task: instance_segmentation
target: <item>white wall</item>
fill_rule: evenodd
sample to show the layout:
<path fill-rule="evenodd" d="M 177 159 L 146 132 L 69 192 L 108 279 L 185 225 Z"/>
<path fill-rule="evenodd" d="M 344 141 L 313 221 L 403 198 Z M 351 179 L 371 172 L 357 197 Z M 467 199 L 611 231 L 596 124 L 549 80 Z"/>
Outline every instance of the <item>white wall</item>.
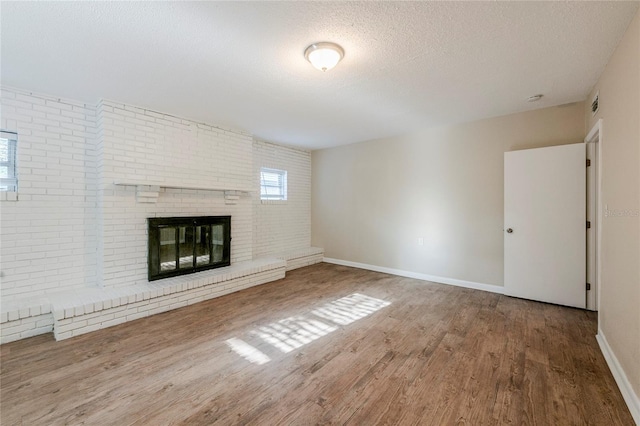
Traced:
<path fill-rule="evenodd" d="M 503 152 L 512 150 L 581 142 L 584 136 L 584 104 L 578 103 L 561 107 L 548 108 L 453 126 L 437 128 L 404 137 L 372 141 L 312 152 L 312 244 L 324 248 L 327 257 L 452 279 L 503 286 Z M 424 238 L 424 245 L 418 245 L 419 237 Z"/>
<path fill-rule="evenodd" d="M 273 168 L 287 171 L 287 186 L 288 196 L 286 201 L 261 201 L 259 195 L 253 198 L 254 219 L 253 246 L 253 257 L 258 257 L 270 254 L 309 247 L 311 239 L 311 155 L 309 151 L 285 147 L 260 141 L 256 141 L 253 146 L 254 190 L 260 194 L 259 175 L 261 167 Z"/>
<path fill-rule="evenodd" d="M 601 144 L 602 178 L 601 198 L 602 206 L 608 206 L 609 211 L 617 212 L 606 217 L 602 210 L 601 271 L 599 314 L 599 326 L 635 392 L 636 408 L 636 420 L 640 419 L 640 198 L 640 12 L 638 12 L 587 100 L 585 111 L 587 120 L 586 131 L 590 130 L 599 118 L 603 120 L 602 140 Z M 598 115 L 591 116 L 590 101 L 598 91 L 600 108 Z"/>
<path fill-rule="evenodd" d="M 0 201 L 0 216 L 1 295 L 3 301 L 65 289 L 73 289 L 95 284 L 96 274 L 96 200 L 95 187 L 97 175 L 95 167 L 95 107 L 78 102 L 49 96 L 33 95 L 25 91 L 3 89 L 1 93 L 1 129 L 18 132 L 17 154 L 18 158 L 19 201 Z"/>
<path fill-rule="evenodd" d="M 147 282 L 147 218 L 165 216 L 232 215 L 232 239 L 231 262 L 236 263 L 271 253 L 309 247 L 310 238 L 310 152 L 254 141 L 250 135 L 103 99 L 96 107 L 12 88 L 2 88 L 2 129 L 18 132 L 18 155 L 19 201 L 0 201 L 1 226 L 0 266 L 2 273 L 1 295 L 3 303 L 27 297 L 36 298 L 45 293 L 91 286 L 122 287 Z M 224 188 L 244 188 L 252 192 L 240 196 L 236 204 L 226 204 L 223 191 L 168 189 L 161 191 L 157 203 L 137 203 L 135 186 L 113 185 L 117 181 L 140 181 L 161 184 Z M 260 204 L 257 170 L 261 165 L 286 169 L 289 173 L 289 200 L 283 205 Z"/>

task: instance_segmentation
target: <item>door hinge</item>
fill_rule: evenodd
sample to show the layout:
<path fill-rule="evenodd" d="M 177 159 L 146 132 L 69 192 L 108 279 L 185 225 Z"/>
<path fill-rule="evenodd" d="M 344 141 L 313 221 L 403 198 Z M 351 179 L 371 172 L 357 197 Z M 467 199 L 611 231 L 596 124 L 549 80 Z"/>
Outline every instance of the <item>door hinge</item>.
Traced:
<path fill-rule="evenodd" d="M 586 159 L 586 167 L 590 167 L 591 165 L 591 161 L 590 159 Z"/>
<path fill-rule="evenodd" d="M 586 228 L 589 229 L 591 228 L 591 223 L 592 222 L 588 221 L 586 223 Z"/>
<path fill-rule="evenodd" d="M 587 291 L 591 290 L 591 285 L 590 283 L 586 283 L 586 289 Z"/>

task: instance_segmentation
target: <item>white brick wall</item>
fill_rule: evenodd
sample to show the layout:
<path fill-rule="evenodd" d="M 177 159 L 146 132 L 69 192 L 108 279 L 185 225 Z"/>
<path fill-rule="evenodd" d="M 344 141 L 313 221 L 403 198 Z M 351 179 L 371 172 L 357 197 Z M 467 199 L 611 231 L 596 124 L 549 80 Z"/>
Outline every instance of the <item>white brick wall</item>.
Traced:
<path fill-rule="evenodd" d="M 253 199 L 254 218 L 253 247 L 253 254 L 254 258 L 266 255 L 275 254 L 310 247 L 311 239 L 311 157 L 310 152 L 259 141 L 255 141 L 253 145 L 253 163 L 254 185 L 256 195 Z M 260 191 L 259 176 L 261 167 L 273 168 L 287 171 L 287 182 L 288 196 L 286 201 L 261 201 L 259 195 Z"/>
<path fill-rule="evenodd" d="M 98 106 L 98 126 L 100 137 L 98 153 L 101 160 L 99 176 L 100 193 L 98 199 L 102 237 L 99 241 L 98 254 L 101 282 L 103 287 L 120 287 L 147 282 L 147 217 L 215 215 L 232 215 L 232 239 L 231 264 L 252 259 L 252 207 L 250 195 L 242 195 L 236 205 L 225 205 L 224 192 L 203 190 L 163 189 L 156 203 L 137 203 L 135 186 L 117 186 L 112 183 L 117 180 L 140 181 L 158 184 L 230 188 L 250 188 L 252 176 L 252 138 L 249 136 L 131 106 L 103 100 Z"/>
<path fill-rule="evenodd" d="M 9 322 L 0 323 L 0 343 L 6 343 L 34 336 L 41 334 L 48 333 L 53 331 L 54 318 L 51 312 L 48 313 L 32 316 Z"/>
<path fill-rule="evenodd" d="M 18 189 L 19 201 L 0 201 L 0 242 L 1 294 L 3 302 L 26 296 L 33 296 L 64 289 L 73 289 L 95 284 L 96 266 L 95 248 L 96 244 L 95 151 L 95 107 L 74 101 L 3 88 L 1 92 L 1 129 L 18 132 L 17 156 L 19 185 Z"/>
<path fill-rule="evenodd" d="M 103 101 L 98 105 L 99 117 L 102 126 L 104 166 L 103 172 L 108 184 L 112 179 L 140 180 L 160 183 L 181 184 L 187 186 L 248 187 L 252 177 L 252 144 L 253 140 L 251 136 L 171 116 L 140 108 L 108 101 Z"/>

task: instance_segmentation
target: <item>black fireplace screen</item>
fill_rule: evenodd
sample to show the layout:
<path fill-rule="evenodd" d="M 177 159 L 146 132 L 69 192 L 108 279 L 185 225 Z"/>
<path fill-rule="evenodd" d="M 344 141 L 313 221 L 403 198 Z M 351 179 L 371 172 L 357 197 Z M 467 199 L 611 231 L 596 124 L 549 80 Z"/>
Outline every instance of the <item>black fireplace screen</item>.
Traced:
<path fill-rule="evenodd" d="M 211 269 L 230 265 L 231 216 L 206 216 L 197 217 L 148 218 L 148 233 L 149 237 L 148 248 L 148 281 Z"/>

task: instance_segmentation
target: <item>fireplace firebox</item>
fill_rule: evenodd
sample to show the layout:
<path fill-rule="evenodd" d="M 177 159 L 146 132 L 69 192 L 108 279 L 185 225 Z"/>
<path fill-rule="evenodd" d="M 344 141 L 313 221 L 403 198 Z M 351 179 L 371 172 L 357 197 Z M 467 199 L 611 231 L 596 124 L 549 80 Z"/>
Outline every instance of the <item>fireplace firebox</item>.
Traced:
<path fill-rule="evenodd" d="M 231 221 L 231 216 L 203 216 L 193 217 L 148 218 L 148 277 L 149 281 L 211 269 L 230 265 Z"/>

